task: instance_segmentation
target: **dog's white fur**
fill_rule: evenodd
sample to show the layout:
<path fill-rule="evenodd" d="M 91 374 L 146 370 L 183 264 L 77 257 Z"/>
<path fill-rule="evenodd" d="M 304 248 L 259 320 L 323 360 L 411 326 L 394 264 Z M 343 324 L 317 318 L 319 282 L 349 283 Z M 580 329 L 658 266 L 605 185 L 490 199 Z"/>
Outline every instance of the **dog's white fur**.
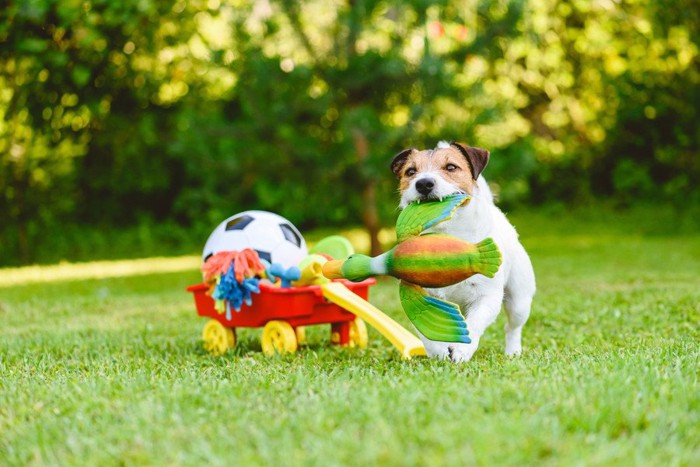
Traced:
<path fill-rule="evenodd" d="M 483 177 L 479 176 L 472 198 L 466 206 L 458 208 L 451 220 L 439 224 L 428 231 L 445 233 L 475 243 L 489 237 L 498 245 L 504 261 L 494 278 L 488 278 L 482 275 L 476 275 L 464 281 L 451 286 L 427 290 L 431 295 L 458 304 L 465 315 L 471 340 L 471 344 L 435 342 L 418 333 L 430 357 L 449 358 L 455 362 L 465 362 L 470 360 L 478 347 L 480 339 L 487 327 L 494 322 L 503 304 L 507 315 L 505 330 L 505 355 L 516 355 L 522 352 L 521 340 L 522 330 L 530 314 L 532 300 L 536 290 L 534 271 L 528 255 L 519 241 L 517 232 L 500 209 L 495 206 L 492 193 Z M 405 207 L 420 196 L 415 186 L 416 181 L 428 176 L 435 180 L 433 196 L 444 197 L 461 190 L 446 180 L 436 171 L 420 173 L 402 193 L 400 206 Z M 449 147 L 448 143 L 440 142 L 438 148 Z"/>

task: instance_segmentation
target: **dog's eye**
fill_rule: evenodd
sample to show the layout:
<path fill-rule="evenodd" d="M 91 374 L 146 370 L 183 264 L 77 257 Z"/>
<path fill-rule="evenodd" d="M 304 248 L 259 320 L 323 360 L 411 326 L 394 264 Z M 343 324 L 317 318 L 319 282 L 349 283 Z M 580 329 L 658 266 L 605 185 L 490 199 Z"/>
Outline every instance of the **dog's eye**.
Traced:
<path fill-rule="evenodd" d="M 409 177 L 415 175 L 417 172 L 418 171 L 414 168 L 408 168 L 410 169 L 406 170 L 405 175 Z"/>
<path fill-rule="evenodd" d="M 451 172 L 459 169 L 459 167 L 454 164 L 448 164 L 447 166 L 446 164 L 445 170 L 449 171 Z"/>

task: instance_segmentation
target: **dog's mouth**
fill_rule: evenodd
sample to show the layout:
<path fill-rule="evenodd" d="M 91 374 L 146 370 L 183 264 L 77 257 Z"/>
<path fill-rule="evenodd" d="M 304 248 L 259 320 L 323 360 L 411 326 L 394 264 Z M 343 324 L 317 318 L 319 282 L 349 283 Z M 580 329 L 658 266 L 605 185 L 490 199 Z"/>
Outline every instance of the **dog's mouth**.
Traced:
<path fill-rule="evenodd" d="M 461 191 L 456 191 L 447 195 L 439 196 L 433 193 L 430 193 L 426 195 L 422 195 L 413 200 L 410 204 L 419 204 L 429 202 L 441 202 L 446 199 L 451 197 L 460 196 L 464 196 L 464 200 L 461 204 L 467 204 L 472 197 L 465 192 L 460 190 Z"/>

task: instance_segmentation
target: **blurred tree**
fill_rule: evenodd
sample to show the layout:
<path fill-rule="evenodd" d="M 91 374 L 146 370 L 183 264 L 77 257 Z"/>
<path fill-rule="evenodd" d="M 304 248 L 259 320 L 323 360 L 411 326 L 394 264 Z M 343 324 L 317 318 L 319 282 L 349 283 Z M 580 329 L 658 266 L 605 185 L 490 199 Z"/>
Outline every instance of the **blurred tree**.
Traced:
<path fill-rule="evenodd" d="M 53 222 L 74 219 L 75 212 L 84 212 L 86 181 L 79 176 L 91 161 L 120 154 L 119 140 L 115 137 L 124 126 L 105 127 L 109 117 L 119 113 L 113 107 L 125 109 L 132 115 L 143 112 L 142 89 L 145 80 L 132 65 L 130 58 L 138 45 L 151 43 L 154 31 L 151 25 L 163 12 L 161 3 L 137 0 L 116 3 L 107 1 L 67 2 L 46 0 L 30 2 L 12 2 L 0 12 L 0 112 L 4 118 L 0 128 L 1 202 L 8 213 L 8 224 L 16 227 L 16 246 L 24 262 L 34 259 L 29 237 L 40 238 L 42 229 Z M 100 151 L 100 143 L 92 139 L 102 131 L 109 131 L 110 138 L 108 151 Z M 92 210 L 101 210 L 104 199 L 88 204 Z M 141 176 L 140 183 L 131 187 L 137 193 L 147 181 Z M 139 151 L 136 160 L 141 160 L 143 153 Z M 103 165 L 105 175 L 110 167 Z"/>
<path fill-rule="evenodd" d="M 218 144 L 225 140 L 231 159 L 211 165 L 197 175 L 198 186 L 210 184 L 225 198 L 259 204 L 263 208 L 276 210 L 307 226 L 361 221 L 370 233 L 372 254 L 380 252 L 379 229 L 393 215 L 392 184 L 387 164 L 393 154 L 409 144 L 424 145 L 430 138 L 479 139 L 471 128 L 482 128 L 503 116 L 502 107 L 488 99 L 483 88 L 461 74 L 468 66 L 464 57 L 487 53 L 488 40 L 470 40 L 463 14 L 476 15 L 476 9 L 465 11 L 446 2 L 426 7 L 425 2 L 348 1 L 335 3 L 282 1 L 273 3 L 258 2 L 247 11 L 230 14 L 236 59 L 231 65 L 237 75 L 237 83 L 224 107 L 230 117 L 228 138 L 210 118 L 199 120 L 200 126 L 188 128 L 208 139 L 216 131 Z M 197 174 L 197 153 L 212 146 L 187 134 L 178 139 L 177 150 L 190 161 L 187 174 Z M 483 25 L 484 37 L 499 38 L 515 24 L 518 10 L 512 9 L 509 14 Z M 180 206 L 199 210 L 205 192 L 185 192 Z M 229 179 L 213 175 L 222 168 L 231 174 Z M 209 165 L 219 151 L 214 147 L 206 160 Z M 509 138 L 512 131 L 504 131 L 500 138 Z M 502 54 L 502 49 L 497 47 L 489 53 Z"/>
<path fill-rule="evenodd" d="M 677 1 L 628 0 L 624 2 L 542 0 L 531 1 L 504 58 L 493 63 L 506 88 L 514 89 L 513 104 L 531 127 L 529 139 L 538 163 L 538 169 L 530 179 L 534 201 L 550 200 L 581 201 L 596 196 L 616 196 L 620 199 L 658 198 L 661 193 L 679 200 L 692 190 L 697 198 L 700 167 L 698 157 L 700 128 L 697 117 L 700 77 L 698 61 L 700 5 L 697 0 Z"/>
<path fill-rule="evenodd" d="M 62 252 L 51 234 L 70 224 L 110 233 L 109 227 L 175 225 L 204 233 L 230 213 L 251 207 L 276 211 L 304 227 L 363 223 L 370 232 L 376 254 L 379 226 L 392 223 L 395 211 L 394 183 L 387 168 L 391 155 L 408 146 L 430 147 L 441 139 L 456 139 L 492 150 L 487 176 L 506 204 L 519 200 L 582 202 L 597 196 L 612 196 L 627 204 L 639 199 L 673 199 L 680 204 L 700 200 L 699 47 L 700 8 L 697 0 L 625 0 L 621 2 L 572 0 L 484 1 L 292 0 L 139 0 L 107 1 L 14 0 L 0 11 L 0 222 L 1 264 L 61 258 Z"/>

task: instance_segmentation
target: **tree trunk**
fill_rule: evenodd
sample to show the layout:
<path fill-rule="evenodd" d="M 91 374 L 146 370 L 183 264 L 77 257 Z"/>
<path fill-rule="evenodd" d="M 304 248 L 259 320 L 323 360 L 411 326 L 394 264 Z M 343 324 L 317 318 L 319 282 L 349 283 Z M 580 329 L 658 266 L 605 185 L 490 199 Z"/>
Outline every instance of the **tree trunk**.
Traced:
<path fill-rule="evenodd" d="M 28 227 L 29 221 L 26 206 L 26 197 L 29 187 L 28 174 L 21 172 L 22 168 L 17 168 L 16 172 L 12 183 L 15 195 L 15 203 L 14 207 L 11 211 L 10 217 L 16 222 L 18 247 L 18 255 L 22 264 L 29 264 L 31 257 L 29 248 Z"/>
<path fill-rule="evenodd" d="M 362 201 L 363 205 L 362 220 L 364 225 L 370 237 L 370 256 L 380 255 L 383 251 L 379 238 L 380 227 L 376 195 L 376 188 L 377 184 L 376 179 L 371 177 L 363 177 Z M 355 129 L 352 133 L 354 144 L 360 167 L 364 166 L 369 154 L 369 143 L 366 137 L 361 130 Z"/>
<path fill-rule="evenodd" d="M 376 256 L 382 253 L 383 249 L 379 239 L 380 226 L 378 213 L 376 203 L 376 182 L 372 180 L 366 182 L 362 197 L 364 206 L 363 219 L 363 223 L 369 234 L 370 238 L 370 256 Z"/>

